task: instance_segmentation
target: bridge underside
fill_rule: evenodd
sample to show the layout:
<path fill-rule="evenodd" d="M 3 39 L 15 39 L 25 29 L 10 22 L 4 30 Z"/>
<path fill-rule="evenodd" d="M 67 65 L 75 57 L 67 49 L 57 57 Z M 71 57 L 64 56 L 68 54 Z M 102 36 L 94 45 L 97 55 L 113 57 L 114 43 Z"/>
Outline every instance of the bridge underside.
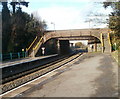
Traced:
<path fill-rule="evenodd" d="M 59 42 L 59 45 L 58 43 L 59 48 L 57 49 L 59 49 L 59 53 L 62 54 L 66 54 L 70 52 L 70 47 L 69 40 L 88 40 L 88 50 L 89 52 L 94 51 L 101 51 L 101 41 L 97 38 L 93 36 L 75 36 L 73 37 L 63 37 L 57 38 Z"/>
<path fill-rule="evenodd" d="M 69 46 L 70 44 L 66 43 L 67 45 L 65 46 L 65 44 L 64 44 L 65 42 L 68 42 L 69 40 L 88 40 L 88 46 L 87 46 L 88 47 L 88 52 L 93 52 L 93 51 L 97 52 L 97 51 L 101 51 L 102 48 L 101 47 L 103 47 L 101 46 L 101 41 L 99 39 L 93 36 L 79 36 L 79 37 L 78 36 L 74 36 L 74 37 L 62 37 L 62 38 L 58 38 L 58 40 L 62 41 L 63 40 L 64 43 L 60 44 L 60 49 L 61 50 L 60 53 L 65 54 L 63 52 L 65 52 L 66 51 L 66 53 L 70 52 L 70 47 Z M 64 46 L 65 46 L 65 47 Z M 68 50 L 68 51 L 67 51 Z"/>
<path fill-rule="evenodd" d="M 59 54 L 63 55 L 71 53 L 70 52 L 70 47 L 69 40 L 59 40 L 59 46 L 60 44 L 59 50 L 60 50 Z"/>
<path fill-rule="evenodd" d="M 44 44 L 39 50 L 41 50 L 37 53 L 41 53 L 42 56 L 42 49 L 41 49 L 44 45 L 45 49 L 45 54 L 49 53 L 50 55 L 50 53 L 53 54 L 51 53 L 57 53 L 62 55 L 69 54 L 71 51 L 69 40 L 88 40 L 88 45 L 89 43 L 88 48 L 88 50 L 89 52 L 94 51 L 100 51 L 101 48 L 100 47 L 101 43 L 99 39 L 93 36 L 76 36 L 72 37 L 62 37 L 56 38 L 49 40 L 45 43 Z M 54 46 L 50 48 L 50 42 L 51 40 L 55 40 L 51 42 L 58 42 L 56 43 L 55 43 L 51 46 Z M 93 50 L 91 46 L 91 44 L 93 46 Z M 55 52 L 55 49 L 57 49 L 57 51 Z M 98 47 L 99 44 L 99 49 Z M 39 56 L 38 54 L 37 56 Z"/>

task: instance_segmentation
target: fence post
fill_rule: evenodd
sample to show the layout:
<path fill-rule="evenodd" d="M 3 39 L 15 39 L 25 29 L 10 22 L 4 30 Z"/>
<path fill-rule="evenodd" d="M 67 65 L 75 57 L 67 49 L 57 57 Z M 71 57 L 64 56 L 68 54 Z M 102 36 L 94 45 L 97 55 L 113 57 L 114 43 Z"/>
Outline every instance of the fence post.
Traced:
<path fill-rule="evenodd" d="M 0 61 L 2 61 L 2 54 L 0 54 Z"/>
<path fill-rule="evenodd" d="M 18 57 L 20 60 L 20 53 L 18 51 Z"/>
<path fill-rule="evenodd" d="M 25 52 L 25 57 L 27 57 L 27 52 Z"/>
<path fill-rule="evenodd" d="M 22 54 L 24 59 L 24 49 L 22 49 Z"/>
<path fill-rule="evenodd" d="M 25 53 L 27 54 L 25 54 L 27 58 L 28 54 L 28 50 L 27 47 Z"/>
<path fill-rule="evenodd" d="M 24 52 L 22 52 L 23 54 L 23 59 L 24 57 Z"/>
<path fill-rule="evenodd" d="M 10 58 L 12 61 L 12 53 L 10 53 Z"/>

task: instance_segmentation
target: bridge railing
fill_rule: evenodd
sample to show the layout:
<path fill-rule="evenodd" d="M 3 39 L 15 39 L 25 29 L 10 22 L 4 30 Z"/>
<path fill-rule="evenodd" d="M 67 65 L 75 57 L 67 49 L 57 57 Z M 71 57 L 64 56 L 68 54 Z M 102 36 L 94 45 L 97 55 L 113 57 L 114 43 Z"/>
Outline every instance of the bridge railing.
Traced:
<path fill-rule="evenodd" d="M 46 39 L 51 38 L 55 38 L 60 37 L 58 38 L 62 37 L 60 38 L 65 37 L 73 37 L 78 36 L 76 37 L 81 36 L 91 36 L 89 35 L 94 36 L 100 38 L 100 32 L 98 31 L 93 31 L 95 32 L 91 31 L 85 30 L 87 31 L 83 30 L 85 31 L 64 31 L 52 32 L 45 35 L 45 37 Z"/>

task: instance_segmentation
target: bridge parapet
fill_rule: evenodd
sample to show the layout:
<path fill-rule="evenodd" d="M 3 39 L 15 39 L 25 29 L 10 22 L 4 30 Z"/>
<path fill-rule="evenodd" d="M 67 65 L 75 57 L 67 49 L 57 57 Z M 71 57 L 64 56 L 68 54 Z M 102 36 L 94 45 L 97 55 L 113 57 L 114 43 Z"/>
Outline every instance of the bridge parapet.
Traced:
<path fill-rule="evenodd" d="M 104 33 L 102 34 L 107 33 L 108 33 L 108 29 L 77 29 L 73 30 L 56 30 L 55 32 L 51 31 L 53 32 L 49 32 L 44 35 L 44 39 L 45 41 L 51 38 L 56 38 L 69 37 L 74 37 L 77 36 L 75 37 L 80 36 L 94 36 L 98 38 L 99 40 L 100 38 L 100 33 Z"/>

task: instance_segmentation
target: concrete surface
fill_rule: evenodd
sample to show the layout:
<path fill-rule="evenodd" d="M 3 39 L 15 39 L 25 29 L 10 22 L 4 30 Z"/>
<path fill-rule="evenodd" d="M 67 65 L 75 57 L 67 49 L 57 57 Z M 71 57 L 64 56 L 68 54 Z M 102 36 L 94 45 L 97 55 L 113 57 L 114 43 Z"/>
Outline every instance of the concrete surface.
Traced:
<path fill-rule="evenodd" d="M 33 87 L 32 87 L 26 91 L 16 97 L 117 97 L 118 95 L 118 66 L 115 61 L 111 58 L 110 54 L 93 53 L 89 53 L 77 59 L 74 63 L 68 64 L 62 69 L 58 69 L 56 74 L 50 77 L 46 80 L 41 83 L 39 83 Z M 29 84 L 29 86 L 32 86 L 32 84 Z"/>

